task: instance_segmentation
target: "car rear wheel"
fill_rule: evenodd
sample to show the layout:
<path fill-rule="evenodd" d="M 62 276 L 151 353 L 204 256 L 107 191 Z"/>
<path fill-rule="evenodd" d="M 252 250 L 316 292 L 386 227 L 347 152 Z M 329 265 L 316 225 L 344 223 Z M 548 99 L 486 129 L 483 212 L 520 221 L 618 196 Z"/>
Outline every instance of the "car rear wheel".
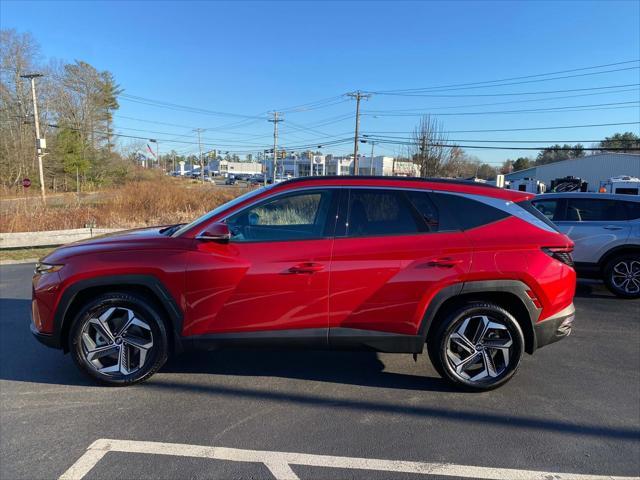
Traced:
<path fill-rule="evenodd" d="M 604 280 L 608 289 L 617 296 L 624 298 L 640 298 L 640 255 L 636 254 L 629 254 L 616 257 L 607 263 L 604 269 Z"/>
<path fill-rule="evenodd" d="M 428 351 L 432 362 L 438 372 L 447 380 L 457 386 L 472 390 L 481 391 L 497 388 L 511 379 L 518 369 L 524 348 L 524 340 L 522 331 L 516 320 L 509 312 L 497 305 L 489 303 L 471 303 L 449 313 L 438 326 L 436 332 L 428 341 Z"/>
<path fill-rule="evenodd" d="M 130 385 L 144 381 L 154 374 L 166 361 L 168 352 L 167 333 L 160 313 L 153 303 L 143 297 L 126 293 L 110 293 L 101 296 L 83 306 L 76 317 L 70 332 L 70 348 L 74 361 L 84 373 L 104 384 L 118 386 Z"/>

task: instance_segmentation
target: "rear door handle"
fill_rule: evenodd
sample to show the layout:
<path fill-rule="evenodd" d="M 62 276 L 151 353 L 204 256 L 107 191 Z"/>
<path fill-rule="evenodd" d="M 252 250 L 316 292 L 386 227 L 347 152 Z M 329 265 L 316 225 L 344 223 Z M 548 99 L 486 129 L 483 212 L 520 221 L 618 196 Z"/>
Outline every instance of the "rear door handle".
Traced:
<path fill-rule="evenodd" d="M 603 228 L 609 230 L 622 230 L 623 228 L 624 227 L 613 225 L 608 225 L 603 227 Z"/>
<path fill-rule="evenodd" d="M 462 263 L 464 261 L 460 259 L 455 259 L 448 257 L 438 258 L 427 262 L 427 266 L 432 267 L 438 267 L 451 268 Z"/>
<path fill-rule="evenodd" d="M 298 274 L 310 274 L 322 271 L 324 269 L 324 265 L 322 264 L 310 262 L 304 262 L 306 263 L 301 263 L 291 267 L 288 270 L 289 273 Z"/>

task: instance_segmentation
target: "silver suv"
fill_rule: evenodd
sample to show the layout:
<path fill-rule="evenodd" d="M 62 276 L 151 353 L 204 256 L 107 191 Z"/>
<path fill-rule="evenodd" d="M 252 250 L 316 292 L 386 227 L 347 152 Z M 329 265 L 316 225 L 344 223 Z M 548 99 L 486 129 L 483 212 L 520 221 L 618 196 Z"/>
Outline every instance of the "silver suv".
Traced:
<path fill-rule="evenodd" d="M 574 257 L 576 270 L 579 276 L 591 278 L 602 278 L 609 289 L 619 297 L 630 298 L 640 298 L 640 197 L 629 195 L 569 192 L 544 194 L 536 197 L 533 202 L 537 209 L 556 225 L 561 232 L 569 236 L 575 243 Z"/>

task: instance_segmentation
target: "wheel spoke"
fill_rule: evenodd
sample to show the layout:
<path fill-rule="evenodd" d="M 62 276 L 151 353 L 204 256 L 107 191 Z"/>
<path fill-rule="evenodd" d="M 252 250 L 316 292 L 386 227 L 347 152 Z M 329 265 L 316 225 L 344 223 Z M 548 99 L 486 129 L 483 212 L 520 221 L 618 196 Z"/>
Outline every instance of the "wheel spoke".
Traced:
<path fill-rule="evenodd" d="M 621 262 L 617 264 L 616 264 L 613 270 L 617 273 L 623 276 L 625 276 L 629 274 L 630 273 L 629 268 L 629 267 L 626 262 Z"/>
<path fill-rule="evenodd" d="M 484 337 L 489 327 L 490 322 L 491 323 L 487 317 L 483 315 L 479 317 L 481 320 L 473 337 L 473 343 L 476 344 L 481 341 Z"/>
<path fill-rule="evenodd" d="M 138 337 L 131 336 L 123 337 L 123 343 L 137 349 L 144 350 L 148 350 L 153 346 L 153 342 L 142 339 Z"/>
<path fill-rule="evenodd" d="M 129 366 L 127 361 L 128 359 L 127 350 L 126 352 L 126 347 L 123 346 L 120 350 L 119 361 L 119 370 L 121 374 L 126 375 L 130 373 L 129 369 L 128 368 Z"/>
<path fill-rule="evenodd" d="M 498 374 L 496 371 L 495 365 L 492 357 L 488 351 L 484 350 L 482 353 L 483 358 L 483 362 L 485 366 L 488 376 L 495 378 Z"/>
<path fill-rule="evenodd" d="M 467 337 L 455 331 L 450 337 L 451 341 L 465 350 L 470 353 L 475 353 L 475 348 L 474 344 L 469 341 Z"/>
<path fill-rule="evenodd" d="M 127 310 L 127 319 L 123 325 L 118 331 L 116 335 L 119 336 L 125 333 L 132 323 L 132 322 L 135 318 L 135 315 L 133 311 L 129 310 Z"/>
<path fill-rule="evenodd" d="M 108 320 L 116 309 L 112 307 L 96 318 L 91 318 L 89 321 L 105 338 L 112 342 L 114 341 L 114 336 L 108 323 Z"/>
<path fill-rule="evenodd" d="M 458 374 L 464 374 L 465 368 L 471 365 L 477 361 L 482 355 L 478 352 L 468 356 L 464 359 L 454 358 L 450 357 L 455 365 L 455 369 Z"/>
<path fill-rule="evenodd" d="M 110 355 L 118 351 L 119 347 L 115 345 L 106 345 L 104 346 L 98 347 L 91 350 L 87 351 L 86 355 L 86 359 L 90 362 L 97 360 L 105 356 Z"/>

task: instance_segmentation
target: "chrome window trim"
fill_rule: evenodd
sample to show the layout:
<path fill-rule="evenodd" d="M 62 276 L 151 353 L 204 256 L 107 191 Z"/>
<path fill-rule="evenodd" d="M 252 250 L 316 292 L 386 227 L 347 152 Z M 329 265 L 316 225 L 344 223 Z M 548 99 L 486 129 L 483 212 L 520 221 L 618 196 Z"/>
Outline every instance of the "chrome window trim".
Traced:
<path fill-rule="evenodd" d="M 310 190 L 345 189 L 353 189 L 407 191 L 411 191 L 455 195 L 477 201 L 498 209 L 510 215 L 520 219 L 541 229 L 553 233 L 558 233 L 540 220 L 512 201 L 487 196 L 457 192 L 453 192 L 449 190 L 438 190 L 422 188 L 391 186 L 343 185 L 321 185 L 317 186 L 307 186 L 298 188 L 294 188 L 280 192 L 268 197 L 251 203 L 242 208 L 222 217 L 218 222 L 224 222 L 230 217 L 267 200 L 273 200 L 288 194 Z M 447 233 L 445 232 L 417 232 L 416 235 L 424 234 L 428 234 Z"/>

